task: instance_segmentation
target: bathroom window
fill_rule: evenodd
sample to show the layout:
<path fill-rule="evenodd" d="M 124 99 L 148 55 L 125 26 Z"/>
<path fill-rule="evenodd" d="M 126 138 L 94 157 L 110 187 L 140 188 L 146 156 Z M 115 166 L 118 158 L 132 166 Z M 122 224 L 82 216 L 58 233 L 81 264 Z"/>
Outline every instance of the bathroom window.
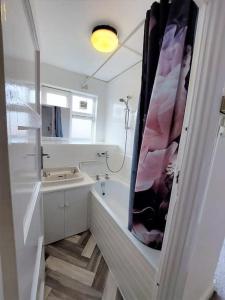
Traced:
<path fill-rule="evenodd" d="M 61 107 L 67 107 L 68 103 L 67 105 L 67 98 L 66 96 L 53 93 L 51 93 L 47 92 L 46 99 L 47 105 L 49 105 Z"/>
<path fill-rule="evenodd" d="M 69 100 L 70 92 L 58 89 L 45 86 L 43 87 L 42 88 L 41 99 L 41 103 L 45 105 L 51 106 L 55 106 L 65 108 L 69 108 Z"/>
<path fill-rule="evenodd" d="M 72 108 L 73 112 L 79 113 L 90 114 L 88 115 L 93 115 L 94 111 L 94 105 L 93 101 L 95 101 L 91 98 L 84 97 L 82 96 L 74 95 L 72 101 Z"/>
<path fill-rule="evenodd" d="M 72 99 L 72 129 L 71 131 L 72 139 L 80 141 L 88 142 L 92 142 L 94 138 L 95 120 L 95 115 L 96 99 L 88 96 L 83 95 L 79 95 L 73 94 Z"/>
<path fill-rule="evenodd" d="M 57 107 L 61 107 L 61 118 L 63 135 L 63 139 L 72 140 L 73 142 L 86 143 L 92 143 L 95 139 L 96 110 L 97 104 L 97 97 L 82 93 L 70 91 L 65 90 L 46 86 L 42 86 L 41 100 L 42 108 L 42 112 L 49 108 Z M 49 139 L 49 135 L 45 134 L 47 132 L 42 130 L 42 134 L 43 134 L 45 138 Z M 43 120 L 46 114 L 42 113 L 42 124 L 44 125 L 46 120 Z M 50 123 L 54 125 L 54 117 Z M 51 140 L 53 137 L 51 134 L 50 136 Z M 57 140 L 59 138 L 54 136 Z"/>
<path fill-rule="evenodd" d="M 92 126 L 93 128 L 92 120 L 88 119 L 85 119 L 77 117 L 73 117 L 72 120 L 72 138 L 77 140 L 84 141 L 92 141 Z"/>

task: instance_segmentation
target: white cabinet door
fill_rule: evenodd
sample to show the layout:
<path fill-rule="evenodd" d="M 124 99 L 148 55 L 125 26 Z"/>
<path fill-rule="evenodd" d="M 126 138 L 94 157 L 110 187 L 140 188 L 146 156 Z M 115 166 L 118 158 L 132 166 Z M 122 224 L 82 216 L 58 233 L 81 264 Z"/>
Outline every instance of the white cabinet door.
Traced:
<path fill-rule="evenodd" d="M 44 224 L 45 232 L 45 244 L 48 244 L 64 238 L 64 191 L 59 191 L 55 192 L 47 193 L 43 194 L 44 212 Z"/>
<path fill-rule="evenodd" d="M 65 191 L 65 236 L 70 236 L 84 231 L 87 230 L 88 226 L 87 213 L 87 203 L 88 199 L 89 187 L 80 187 L 82 188 L 78 188 L 71 190 L 69 190 Z"/>
<path fill-rule="evenodd" d="M 39 258 L 38 249 L 42 248 L 41 242 L 43 237 L 42 199 L 40 189 L 40 130 L 41 126 L 40 103 L 40 72 L 39 49 L 33 16 L 33 7 L 29 0 L 25 1 L 21 0 L 8 0 L 0 3 L 4 6 L 4 16 L 1 20 L 0 30 L 2 34 L 0 45 L 1 56 L 0 61 L 1 86 L 0 91 L 1 96 L 0 123 L 0 179 L 0 233 L 1 241 L 0 246 L 4 299 L 28 300 L 36 296 L 37 286 L 37 276 L 42 263 Z"/>

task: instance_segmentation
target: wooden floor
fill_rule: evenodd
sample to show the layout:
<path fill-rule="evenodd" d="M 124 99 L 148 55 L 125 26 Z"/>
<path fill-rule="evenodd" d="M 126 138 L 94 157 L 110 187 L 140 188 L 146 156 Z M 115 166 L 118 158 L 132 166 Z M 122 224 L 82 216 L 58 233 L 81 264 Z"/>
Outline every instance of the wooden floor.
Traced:
<path fill-rule="evenodd" d="M 87 300 L 91 299 L 116 300 L 123 300 L 123 299 L 111 273 L 93 237 L 89 231 L 71 237 L 46 246 L 45 250 L 46 254 L 46 276 L 45 299 L 50 300 L 57 300 L 61 299 L 70 300 Z"/>

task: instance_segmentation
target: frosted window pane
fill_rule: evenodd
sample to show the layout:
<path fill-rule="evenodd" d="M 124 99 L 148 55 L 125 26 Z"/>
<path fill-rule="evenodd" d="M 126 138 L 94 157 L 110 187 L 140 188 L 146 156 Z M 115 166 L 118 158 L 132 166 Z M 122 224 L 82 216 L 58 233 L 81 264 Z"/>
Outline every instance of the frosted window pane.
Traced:
<path fill-rule="evenodd" d="M 50 105 L 62 107 L 67 107 L 67 97 L 62 95 L 51 93 L 47 93 L 47 104 Z"/>
<path fill-rule="evenodd" d="M 73 96 L 72 103 L 72 109 L 74 112 L 90 114 L 93 114 L 93 109 L 94 107 L 93 102 L 94 100 L 90 98 L 87 98 L 79 96 Z"/>
<path fill-rule="evenodd" d="M 35 91 L 36 90 L 30 89 L 29 93 L 30 93 L 29 97 L 30 101 L 30 103 L 35 103 L 36 99 L 35 98 Z"/>
<path fill-rule="evenodd" d="M 92 120 L 79 118 L 75 117 L 77 118 L 72 118 L 72 138 L 78 140 L 91 140 L 92 138 Z"/>

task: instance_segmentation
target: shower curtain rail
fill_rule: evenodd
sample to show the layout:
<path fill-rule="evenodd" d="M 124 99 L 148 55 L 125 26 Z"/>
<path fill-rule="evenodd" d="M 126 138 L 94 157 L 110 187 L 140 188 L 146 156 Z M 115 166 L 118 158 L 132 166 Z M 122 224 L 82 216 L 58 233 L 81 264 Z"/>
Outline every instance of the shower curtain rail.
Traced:
<path fill-rule="evenodd" d="M 122 48 L 125 44 L 137 31 L 145 22 L 145 19 L 143 19 L 131 32 L 124 40 L 123 42 L 119 44 L 119 45 L 113 53 L 106 59 L 102 65 L 101 64 L 93 74 L 88 77 L 87 78 L 82 84 L 81 87 L 84 88 L 86 88 L 85 87 L 89 81 L 90 80 L 96 75 L 109 60 Z"/>

